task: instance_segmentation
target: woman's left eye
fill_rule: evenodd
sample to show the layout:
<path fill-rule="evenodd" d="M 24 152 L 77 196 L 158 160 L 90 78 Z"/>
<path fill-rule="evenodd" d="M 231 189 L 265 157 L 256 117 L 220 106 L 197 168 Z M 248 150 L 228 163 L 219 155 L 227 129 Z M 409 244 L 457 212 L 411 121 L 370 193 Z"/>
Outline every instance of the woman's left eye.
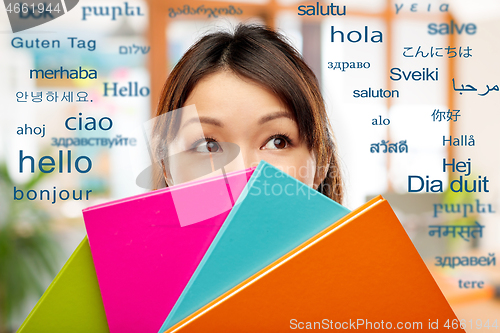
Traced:
<path fill-rule="evenodd" d="M 260 148 L 262 149 L 283 149 L 288 147 L 289 145 L 289 140 L 283 136 L 275 136 L 277 137 L 272 137 L 265 145 Z"/>

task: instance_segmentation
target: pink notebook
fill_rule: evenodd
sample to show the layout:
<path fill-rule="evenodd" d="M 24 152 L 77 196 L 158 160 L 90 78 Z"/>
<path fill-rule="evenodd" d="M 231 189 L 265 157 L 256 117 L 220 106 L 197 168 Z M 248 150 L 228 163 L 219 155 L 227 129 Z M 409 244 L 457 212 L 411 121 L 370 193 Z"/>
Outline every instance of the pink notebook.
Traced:
<path fill-rule="evenodd" d="M 109 327 L 111 333 L 126 332 L 157 333 L 188 282 L 247 182 L 254 168 L 212 178 L 184 184 L 88 208 L 83 211 L 86 228 Z"/>

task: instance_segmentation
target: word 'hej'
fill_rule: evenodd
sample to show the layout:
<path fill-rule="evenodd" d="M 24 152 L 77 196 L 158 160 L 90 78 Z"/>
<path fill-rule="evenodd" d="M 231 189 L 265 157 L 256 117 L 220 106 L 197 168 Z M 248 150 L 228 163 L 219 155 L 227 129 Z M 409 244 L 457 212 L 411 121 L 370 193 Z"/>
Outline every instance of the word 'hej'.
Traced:
<path fill-rule="evenodd" d="M 34 48 L 38 49 L 45 48 L 45 49 L 49 48 L 53 49 L 60 48 L 61 43 L 59 39 L 49 40 L 29 39 L 24 40 L 24 39 L 20 37 L 16 37 L 12 39 L 11 44 L 14 48 Z M 69 42 L 69 46 L 73 49 L 73 48 L 86 49 L 89 51 L 94 51 L 96 48 L 96 40 L 88 40 L 86 41 L 77 37 L 68 37 Z"/>
<path fill-rule="evenodd" d="M 429 236 L 433 237 L 437 234 L 440 239 L 441 236 L 446 237 L 450 235 L 454 238 L 458 235 L 459 236 L 466 241 L 469 241 L 469 237 L 476 238 L 476 234 L 478 234 L 479 238 L 482 238 L 482 230 L 485 226 L 481 225 L 476 221 L 474 226 L 470 225 L 429 225 Z"/>
<path fill-rule="evenodd" d="M 381 140 L 381 143 L 375 143 L 371 144 L 370 151 L 372 153 L 379 153 L 380 149 L 380 147 L 383 147 L 382 153 L 397 153 L 398 151 L 398 145 L 399 143 L 399 152 L 401 153 L 405 152 L 406 154 L 408 151 L 406 140 L 402 140 L 398 143 L 392 143 L 390 145 L 388 140 Z"/>
<path fill-rule="evenodd" d="M 463 178 L 470 175 L 471 171 L 470 157 L 467 162 L 460 161 L 456 163 L 454 157 L 451 163 L 446 163 L 446 157 L 443 160 L 443 172 L 446 172 L 446 168 L 449 167 L 452 172 L 458 172 L 465 173 L 464 176 L 459 176 L 459 178 L 451 181 L 449 187 L 452 192 L 489 192 L 487 185 L 489 181 L 486 176 L 482 177 L 480 174 L 477 179 L 472 180 Z M 443 192 L 443 182 L 440 180 L 429 180 L 429 175 L 424 178 L 416 175 L 408 175 L 408 192 L 434 192 L 432 193 Z"/>
<path fill-rule="evenodd" d="M 92 6 L 94 7 L 86 6 L 82 6 L 82 20 L 86 20 L 89 16 L 110 16 L 111 13 L 111 20 L 116 20 L 116 17 L 121 16 L 144 16 L 144 13 L 141 13 L 141 9 L 139 6 L 135 7 L 128 5 L 128 2 L 124 2 L 123 12 L 121 6 L 98 6 L 100 7 Z"/>

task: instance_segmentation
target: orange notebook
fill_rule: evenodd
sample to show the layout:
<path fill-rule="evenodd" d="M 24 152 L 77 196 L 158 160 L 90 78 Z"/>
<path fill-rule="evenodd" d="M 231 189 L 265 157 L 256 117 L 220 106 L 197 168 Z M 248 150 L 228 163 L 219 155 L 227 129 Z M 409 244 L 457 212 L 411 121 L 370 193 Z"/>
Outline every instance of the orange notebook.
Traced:
<path fill-rule="evenodd" d="M 286 332 L 302 329 L 322 330 L 333 329 L 376 331 L 383 329 L 399 329 L 429 331 L 429 324 L 436 331 L 464 331 L 460 329 L 452 330 L 458 322 L 456 317 L 400 223 L 386 200 L 379 196 L 346 216 L 275 262 L 172 327 L 165 332 Z M 448 322 L 450 329 L 443 327 Z"/>

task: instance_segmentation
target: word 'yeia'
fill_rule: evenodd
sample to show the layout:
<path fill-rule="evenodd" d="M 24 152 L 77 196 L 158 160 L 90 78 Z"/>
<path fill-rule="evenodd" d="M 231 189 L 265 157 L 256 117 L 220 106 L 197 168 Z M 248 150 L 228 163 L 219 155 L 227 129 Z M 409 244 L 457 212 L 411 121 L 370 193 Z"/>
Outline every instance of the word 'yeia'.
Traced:
<path fill-rule="evenodd" d="M 475 24 L 471 23 L 463 24 L 459 27 L 452 19 L 449 24 L 447 23 L 441 23 L 438 27 L 437 23 L 430 23 L 428 26 L 428 34 L 433 35 L 437 34 L 442 35 L 454 34 L 455 32 L 460 35 L 464 30 L 466 34 L 473 35 L 476 33 L 477 28 Z"/>
<path fill-rule="evenodd" d="M 394 81 L 398 81 L 404 78 L 407 82 L 410 78 L 415 81 L 438 81 L 438 68 L 435 69 L 435 71 L 429 71 L 429 68 L 422 68 L 422 71 L 412 71 L 406 72 L 398 68 L 392 68 L 390 71 L 391 74 L 390 79 Z"/>
<path fill-rule="evenodd" d="M 305 16 L 303 15 L 312 16 L 320 15 L 325 16 L 330 16 L 328 15 L 337 16 L 335 15 L 341 16 L 346 15 L 346 6 L 342 6 L 342 13 L 340 10 L 340 6 L 336 5 L 334 6 L 332 2 L 329 6 L 321 4 L 317 1 L 316 6 L 312 5 L 298 5 L 299 16 Z M 327 10 L 322 10 L 324 6 Z"/>
<path fill-rule="evenodd" d="M 462 174 L 459 178 L 451 181 L 449 187 L 452 192 L 490 192 L 487 188 L 487 184 L 489 181 L 486 176 L 482 177 L 480 174 L 476 180 L 464 179 L 464 176 L 470 176 L 471 171 L 470 157 L 467 162 L 460 161 L 455 163 L 455 159 L 453 158 L 451 163 L 446 163 L 445 157 L 443 160 L 443 172 L 446 172 L 446 167 L 450 168 L 452 172 L 458 172 L 465 173 L 463 177 Z M 428 175 L 425 180 L 421 176 L 411 175 L 408 178 L 408 192 L 434 192 L 432 193 L 443 192 L 443 184 L 441 180 L 430 180 Z"/>
<path fill-rule="evenodd" d="M 141 9 L 139 6 L 135 7 L 128 6 L 128 2 L 124 2 L 124 9 L 122 12 L 122 7 L 118 6 L 100 6 L 98 7 L 82 6 L 82 20 L 86 20 L 89 16 L 110 16 L 111 12 L 111 20 L 116 20 L 117 16 L 124 16 L 144 16 L 144 13 L 141 13 Z"/>
<path fill-rule="evenodd" d="M 383 35 L 381 31 L 372 31 L 370 38 L 368 31 L 368 26 L 365 26 L 364 31 L 364 35 L 362 32 L 355 30 L 351 31 L 346 34 L 347 40 L 350 42 L 355 43 L 359 42 L 363 40 L 366 44 L 369 41 L 373 43 L 383 43 Z M 331 26 L 331 42 L 335 42 L 335 37 L 337 37 L 337 41 L 344 42 L 344 32 L 340 30 L 336 31 L 335 30 L 334 26 Z"/>
<path fill-rule="evenodd" d="M 410 12 L 417 12 L 419 8 L 418 7 L 419 4 L 417 3 L 410 4 L 412 5 L 407 4 L 407 7 L 410 6 L 409 9 Z M 449 8 L 449 5 L 447 4 L 442 4 L 438 7 L 440 12 L 447 12 Z M 404 5 L 402 2 L 399 6 L 397 5 L 399 4 L 395 3 L 396 14 L 400 14 L 399 13 L 404 6 Z M 433 5 L 429 3 L 427 7 L 427 12 L 430 12 L 432 8 L 436 8 L 431 6 Z"/>
<path fill-rule="evenodd" d="M 353 93 L 353 97 L 356 98 L 399 98 L 399 91 L 397 90 L 393 90 L 373 89 L 369 88 L 368 90 L 354 90 Z"/>
<path fill-rule="evenodd" d="M 20 37 L 16 37 L 12 39 L 11 44 L 14 48 L 34 48 L 38 49 L 43 48 L 50 48 L 54 49 L 56 48 L 60 48 L 60 40 L 39 40 L 38 38 L 29 40 L 28 39 L 24 40 Z M 96 40 L 90 40 L 86 41 L 75 37 L 67 37 L 70 41 L 70 47 L 73 48 L 86 49 L 90 51 L 94 51 L 96 47 Z"/>
<path fill-rule="evenodd" d="M 455 87 L 455 83 L 454 78 L 452 78 L 453 86 L 454 91 L 459 91 L 461 96 L 464 91 L 477 91 L 477 89 L 471 85 L 466 85 L 465 88 L 463 84 L 462 84 L 460 89 L 458 89 Z M 484 96 L 490 92 L 491 91 L 499 91 L 499 89 L 498 85 L 496 85 L 491 88 L 490 89 L 489 85 L 486 85 L 486 87 L 487 91 L 485 93 L 481 94 L 478 93 L 479 96 Z"/>
<path fill-rule="evenodd" d="M 33 77 L 33 73 L 35 73 L 37 79 L 41 78 L 42 79 L 97 79 L 97 70 L 93 69 L 88 70 L 84 69 L 80 66 L 78 70 L 74 69 L 68 70 L 64 69 L 61 65 L 60 69 L 53 70 L 49 69 L 44 71 L 40 69 L 38 70 L 34 69 L 30 70 L 30 79 L 34 78 Z"/>
<path fill-rule="evenodd" d="M 438 214 L 447 213 L 460 213 L 463 217 L 467 217 L 469 213 L 472 214 L 496 213 L 493 209 L 491 204 L 487 204 L 481 203 L 479 199 L 476 199 L 476 205 L 469 203 L 455 204 L 451 203 L 447 204 L 433 204 L 434 212 L 433 217 L 437 217 Z"/>

